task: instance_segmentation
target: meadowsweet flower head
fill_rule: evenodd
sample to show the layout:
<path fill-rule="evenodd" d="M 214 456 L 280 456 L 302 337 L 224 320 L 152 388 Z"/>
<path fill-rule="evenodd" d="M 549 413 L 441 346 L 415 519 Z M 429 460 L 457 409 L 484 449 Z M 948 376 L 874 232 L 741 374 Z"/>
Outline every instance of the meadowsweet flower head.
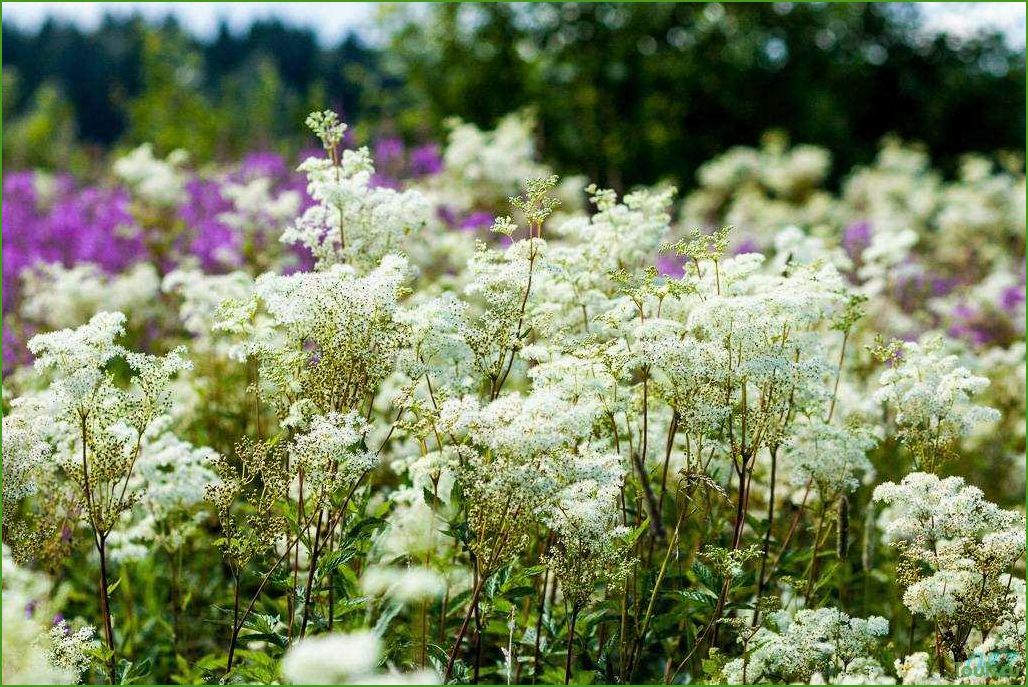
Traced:
<path fill-rule="evenodd" d="M 865 428 L 849 427 L 843 428 L 827 424 L 818 418 L 799 425 L 786 443 L 785 457 L 791 463 L 794 483 L 801 484 L 811 480 L 825 499 L 831 500 L 838 495 L 855 490 L 859 485 L 861 478 L 873 469 L 866 453 L 877 443 Z"/>
<path fill-rule="evenodd" d="M 174 151 L 163 160 L 154 156 L 152 147 L 148 144 L 143 144 L 115 162 L 113 167 L 114 173 L 147 202 L 157 206 L 172 207 L 182 202 L 185 198 L 185 184 L 186 178 L 181 168 L 188 156 L 183 150 Z"/>
<path fill-rule="evenodd" d="M 401 250 L 405 239 L 426 224 L 430 206 L 418 191 L 400 191 L 371 185 L 374 167 L 367 148 L 343 151 L 341 158 L 336 149 L 345 129 L 333 112 L 313 113 L 307 121 L 331 154 L 331 160 L 310 158 L 299 167 L 308 177 L 308 193 L 315 202 L 282 236 L 282 242 L 302 245 L 312 252 L 319 268 L 326 268 L 334 264 L 349 264 L 362 271 L 373 268 L 387 254 Z"/>
<path fill-rule="evenodd" d="M 365 440 L 369 427 L 366 421 L 355 411 L 346 414 L 332 413 L 324 416 L 318 415 L 311 418 L 308 431 L 300 434 L 293 440 L 290 451 L 294 469 L 303 470 L 305 476 L 317 488 L 328 484 L 330 489 L 336 485 L 351 484 L 378 464 L 378 458 L 365 447 Z"/>
<path fill-rule="evenodd" d="M 306 119 L 306 124 L 321 141 L 326 150 L 332 150 L 340 144 L 347 129 L 347 125 L 339 120 L 338 114 L 330 110 L 312 112 Z"/>
<path fill-rule="evenodd" d="M 989 385 L 989 379 L 971 374 L 967 368 L 960 365 L 957 356 L 944 353 L 942 339 L 932 336 L 918 343 L 910 342 L 904 343 L 899 351 L 899 362 L 885 370 L 880 377 L 880 389 L 874 394 L 878 402 L 888 402 L 894 405 L 901 438 L 915 456 L 915 466 L 931 469 L 949 456 L 953 443 L 981 423 L 993 422 L 1000 417 L 997 411 L 974 403 L 971 398 L 983 391 Z"/>
<path fill-rule="evenodd" d="M 827 675 L 881 675 L 883 671 L 874 658 L 879 644 L 888 633 L 889 625 L 884 618 L 872 616 L 867 619 L 852 617 L 834 608 L 821 608 L 814 610 L 799 610 L 792 616 L 783 611 L 772 615 L 776 630 L 761 627 L 748 642 L 750 648 L 748 658 L 735 659 L 724 665 L 723 674 L 730 684 L 773 682 L 782 681 L 786 683 L 807 682 L 816 674 Z"/>
<path fill-rule="evenodd" d="M 873 500 L 889 506 L 883 514 L 885 535 L 899 548 L 904 565 L 899 578 L 905 587 L 903 602 L 911 612 L 925 617 L 946 630 L 940 633 L 941 642 L 957 657 L 967 656 L 968 631 L 953 628 L 980 628 L 984 637 L 999 617 L 1008 617 L 1018 597 L 1007 571 L 1024 555 L 1024 516 L 1018 513 L 1003 510 L 986 500 L 978 488 L 966 486 L 959 476 L 942 479 L 927 473 L 912 473 L 898 485 L 890 482 L 877 486 Z"/>
<path fill-rule="evenodd" d="M 445 579 L 438 573 L 432 569 L 421 567 L 398 568 L 382 566 L 368 567 L 361 578 L 361 588 L 364 593 L 373 596 L 384 596 L 392 600 L 404 603 L 441 597 L 446 589 Z"/>
<path fill-rule="evenodd" d="M 283 659 L 282 666 L 283 677 L 290 682 L 298 684 L 352 684 L 371 677 L 378 667 L 383 646 L 380 638 L 368 631 L 349 634 L 330 634 L 305 639 L 294 646 Z"/>
<path fill-rule="evenodd" d="M 85 626 L 73 631 L 66 620 L 62 620 L 51 628 L 49 635 L 50 645 L 47 656 L 51 665 L 68 674 L 78 676 L 88 670 L 92 662 L 92 653 L 101 646 L 96 637 L 95 627 Z"/>
<path fill-rule="evenodd" d="M 90 664 L 89 652 L 96 646 L 93 627 L 85 626 L 73 633 L 64 621 L 51 627 L 47 595 L 50 589 L 49 581 L 40 574 L 16 565 L 6 544 L 3 544 L 3 616 L 2 620 L 3 680 L 4 684 L 75 684 Z"/>
<path fill-rule="evenodd" d="M 69 268 L 58 264 L 43 264 L 23 273 L 23 298 L 21 314 L 26 320 L 53 329 L 76 327 L 85 323 L 97 312 L 122 312 L 138 324 L 145 317 L 154 315 L 153 304 L 159 288 L 159 280 L 156 269 L 152 265 L 140 263 L 117 275 L 105 275 L 96 264 L 81 263 Z"/>

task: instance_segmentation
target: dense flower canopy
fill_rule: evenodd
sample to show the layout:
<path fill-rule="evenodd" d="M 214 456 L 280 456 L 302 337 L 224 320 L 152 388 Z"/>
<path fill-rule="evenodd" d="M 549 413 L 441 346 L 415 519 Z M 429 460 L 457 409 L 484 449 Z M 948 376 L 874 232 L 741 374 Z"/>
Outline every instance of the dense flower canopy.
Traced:
<path fill-rule="evenodd" d="M 396 140 L 356 149 L 337 114 L 323 110 L 306 121 L 321 146 L 291 173 L 265 155 L 228 168 L 192 170 L 186 154 L 139 147 L 113 163 L 113 180 L 93 189 L 38 174 L 10 173 L 4 181 L 4 682 L 140 681 L 298 683 L 554 682 L 903 683 L 960 681 L 978 661 L 992 665 L 990 679 L 1017 682 L 1024 676 L 1024 276 L 1024 175 L 971 157 L 954 181 L 939 177 L 919 150 L 887 141 L 877 161 L 850 174 L 837 195 L 822 188 L 832 159 L 826 150 L 769 139 L 761 149 L 735 148 L 700 168 L 698 187 L 681 199 L 666 185 L 619 194 L 575 178 L 561 180 L 535 156 L 531 119 L 512 114 L 491 131 L 455 121 L 446 147 L 417 149 L 401 179 L 382 175 L 404 152 Z"/>

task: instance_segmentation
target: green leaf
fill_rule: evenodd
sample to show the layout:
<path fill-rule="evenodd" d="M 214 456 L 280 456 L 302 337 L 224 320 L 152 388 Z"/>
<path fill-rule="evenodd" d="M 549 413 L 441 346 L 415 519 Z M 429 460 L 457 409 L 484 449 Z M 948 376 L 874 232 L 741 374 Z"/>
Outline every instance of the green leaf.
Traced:
<path fill-rule="evenodd" d="M 399 603 L 392 603 L 384 610 L 376 623 L 373 631 L 375 635 L 380 637 L 384 636 L 386 630 L 391 622 L 399 613 L 402 609 L 403 605 Z"/>
<path fill-rule="evenodd" d="M 720 590 L 723 585 L 721 578 L 709 567 L 700 561 L 695 559 L 692 566 L 692 571 L 704 586 L 711 590 Z"/>
<path fill-rule="evenodd" d="M 137 663 L 123 659 L 119 663 L 118 672 L 120 676 L 120 684 L 133 684 L 139 682 L 144 682 L 150 671 L 150 659 L 145 659 Z"/>
<path fill-rule="evenodd" d="M 386 520 L 376 517 L 367 517 L 356 523 L 347 533 L 346 538 L 351 541 L 362 539 L 368 539 L 376 531 L 386 525 Z"/>
<path fill-rule="evenodd" d="M 445 506 L 444 502 L 434 493 L 426 487 L 423 487 L 423 495 L 426 502 L 434 511 L 442 510 Z"/>
<path fill-rule="evenodd" d="M 649 518 L 645 518 L 628 536 L 627 539 L 628 544 L 631 545 L 635 543 L 649 527 Z"/>
<path fill-rule="evenodd" d="M 677 592 L 679 596 L 688 601 L 695 602 L 705 606 L 713 607 L 716 602 L 717 596 L 707 589 L 689 589 L 687 590 L 681 590 Z"/>

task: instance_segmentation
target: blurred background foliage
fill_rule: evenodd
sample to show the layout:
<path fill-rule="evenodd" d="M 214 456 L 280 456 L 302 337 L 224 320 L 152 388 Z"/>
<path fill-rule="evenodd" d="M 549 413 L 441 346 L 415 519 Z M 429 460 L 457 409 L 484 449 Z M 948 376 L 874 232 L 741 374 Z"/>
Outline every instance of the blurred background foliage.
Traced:
<path fill-rule="evenodd" d="M 328 106 L 341 110 L 362 143 L 381 135 L 399 135 L 411 142 L 442 138 L 451 115 L 488 128 L 510 111 L 529 107 L 537 116 L 540 150 L 557 171 L 580 173 L 618 189 L 665 180 L 690 186 L 698 165 L 734 145 L 755 145 L 766 130 L 781 129 L 793 143 L 811 143 L 831 149 L 835 174 L 871 160 L 885 134 L 923 143 L 942 170 L 953 172 L 960 155 L 968 151 L 1025 150 L 1025 54 L 996 34 L 958 40 L 922 32 L 916 5 L 844 4 L 724 4 L 448 3 L 425 6 L 384 5 L 371 42 L 353 34 L 331 46 L 319 42 L 314 32 L 265 19 L 236 34 L 224 26 L 210 39 L 196 38 L 171 19 L 150 26 L 139 18 L 107 18 L 92 31 L 49 20 L 36 30 L 3 25 L 3 162 L 10 166 L 87 170 L 108 152 L 151 140 L 161 154 L 183 146 L 200 162 L 233 158 L 248 150 L 267 149 L 290 155 L 310 145 L 300 124 L 309 109 Z"/>

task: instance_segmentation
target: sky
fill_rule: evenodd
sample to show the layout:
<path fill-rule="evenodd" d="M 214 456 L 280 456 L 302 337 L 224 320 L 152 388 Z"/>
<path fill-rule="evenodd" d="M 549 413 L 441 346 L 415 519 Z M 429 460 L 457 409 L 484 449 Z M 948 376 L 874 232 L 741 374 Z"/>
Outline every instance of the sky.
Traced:
<path fill-rule="evenodd" d="M 370 31 L 378 3 L 364 2 L 331 3 L 237 2 L 25 2 L 12 3 L 2 2 L 3 21 L 11 21 L 21 26 L 36 27 L 51 16 L 72 21 L 86 28 L 97 26 L 106 13 L 120 16 L 138 13 L 149 19 L 159 19 L 173 14 L 183 26 L 200 37 L 209 37 L 214 35 L 220 22 L 224 19 L 233 31 L 242 31 L 256 19 L 277 18 L 288 24 L 314 29 L 322 42 L 333 43 L 351 31 L 364 35 Z"/>
<path fill-rule="evenodd" d="M 363 2 L 332 3 L 226 2 L 22 2 L 14 3 L 2 2 L 3 19 L 27 27 L 36 27 L 51 16 L 72 21 L 84 27 L 95 27 L 105 14 L 126 15 L 138 12 L 147 18 L 159 19 L 172 14 L 188 29 L 200 37 L 208 37 L 214 34 L 220 21 L 224 19 L 232 30 L 241 31 L 256 19 L 274 17 L 292 25 L 314 29 L 323 43 L 333 43 L 352 30 L 370 40 L 374 39 L 374 19 L 379 3 Z M 965 36 L 981 28 L 998 29 L 1005 33 L 1011 46 L 1025 47 L 1026 4 L 1011 2 L 980 3 L 968 2 L 924 2 L 923 6 L 927 30 Z"/>

